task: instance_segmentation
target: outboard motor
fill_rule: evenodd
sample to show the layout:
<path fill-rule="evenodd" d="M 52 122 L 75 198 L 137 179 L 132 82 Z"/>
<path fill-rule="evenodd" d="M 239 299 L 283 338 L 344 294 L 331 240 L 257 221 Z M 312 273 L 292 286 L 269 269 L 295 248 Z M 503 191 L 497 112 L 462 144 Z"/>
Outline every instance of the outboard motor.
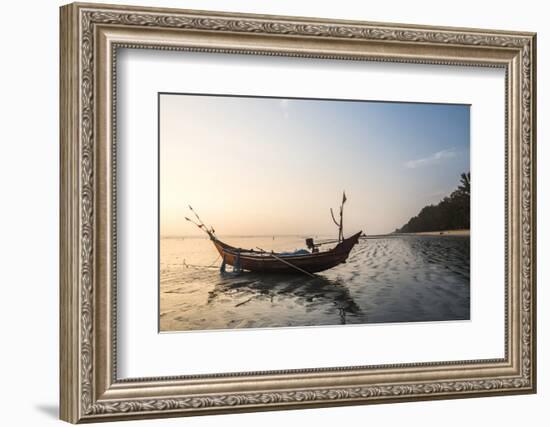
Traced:
<path fill-rule="evenodd" d="M 318 252 L 318 247 L 315 245 L 314 240 L 313 238 L 306 238 L 305 240 L 306 246 L 310 249 L 312 253 L 314 253 Z"/>

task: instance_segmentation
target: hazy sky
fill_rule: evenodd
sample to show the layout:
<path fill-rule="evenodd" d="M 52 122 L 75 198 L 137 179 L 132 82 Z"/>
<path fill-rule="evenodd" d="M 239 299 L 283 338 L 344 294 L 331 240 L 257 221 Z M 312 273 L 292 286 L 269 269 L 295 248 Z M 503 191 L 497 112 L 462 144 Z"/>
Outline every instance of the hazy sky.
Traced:
<path fill-rule="evenodd" d="M 344 232 L 345 236 L 360 230 L 370 234 L 390 232 L 404 224 L 426 204 L 436 203 L 458 186 L 460 173 L 469 171 L 470 107 L 457 105 L 256 98 L 161 94 L 160 100 L 160 235 L 195 235 L 201 232 L 183 218 L 190 215 L 187 205 L 192 205 L 206 223 L 213 225 L 219 235 L 327 234 L 337 236 L 337 230 L 330 217 L 329 208 L 338 208 L 344 189 L 348 198 L 344 215 Z"/>

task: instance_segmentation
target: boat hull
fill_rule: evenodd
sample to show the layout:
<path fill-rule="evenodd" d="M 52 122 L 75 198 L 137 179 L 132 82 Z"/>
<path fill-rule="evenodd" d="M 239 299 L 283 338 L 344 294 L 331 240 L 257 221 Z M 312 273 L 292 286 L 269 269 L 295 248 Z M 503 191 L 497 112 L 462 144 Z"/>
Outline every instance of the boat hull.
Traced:
<path fill-rule="evenodd" d="M 269 253 L 239 249 L 226 244 L 214 238 L 213 242 L 220 255 L 227 265 L 240 267 L 240 269 L 259 273 L 286 274 L 299 274 L 299 269 L 311 273 L 315 273 L 330 269 L 346 261 L 352 248 L 357 244 L 361 231 L 341 242 L 332 249 L 327 251 L 303 255 L 282 256 L 277 254 L 274 256 Z"/>

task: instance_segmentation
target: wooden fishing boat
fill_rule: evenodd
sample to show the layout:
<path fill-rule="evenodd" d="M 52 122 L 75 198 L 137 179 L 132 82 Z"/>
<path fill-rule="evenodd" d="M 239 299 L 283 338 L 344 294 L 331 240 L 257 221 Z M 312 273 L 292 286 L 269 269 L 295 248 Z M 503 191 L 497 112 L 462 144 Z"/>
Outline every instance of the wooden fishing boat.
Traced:
<path fill-rule="evenodd" d="M 356 245 L 362 232 L 359 232 L 343 240 L 331 249 L 324 251 L 302 254 L 275 253 L 249 249 L 236 248 L 225 243 L 215 237 L 211 238 L 224 263 L 232 266 L 239 271 L 243 270 L 261 273 L 291 273 L 295 274 L 300 271 L 311 273 L 320 272 L 334 267 L 346 261 L 352 248 Z"/>
<path fill-rule="evenodd" d="M 194 224 L 208 235 L 222 258 L 221 272 L 226 272 L 226 265 L 232 265 L 235 272 L 248 271 L 260 273 L 295 273 L 300 272 L 308 275 L 330 269 L 346 261 L 350 252 L 358 242 L 361 235 L 361 231 L 347 238 L 344 238 L 343 229 L 343 208 L 347 199 L 344 191 L 340 210 L 339 221 L 337 221 L 332 210 L 330 210 L 333 221 L 339 228 L 338 240 L 329 242 L 315 243 L 312 238 L 306 239 L 306 244 L 311 252 L 304 249 L 293 253 L 284 253 L 268 252 L 261 249 L 244 249 L 231 246 L 218 239 L 213 228 L 205 225 L 190 205 L 189 208 L 195 215 L 197 222 L 187 217 L 185 219 Z M 333 248 L 323 251 L 319 251 L 319 247 L 328 243 L 337 243 Z"/>

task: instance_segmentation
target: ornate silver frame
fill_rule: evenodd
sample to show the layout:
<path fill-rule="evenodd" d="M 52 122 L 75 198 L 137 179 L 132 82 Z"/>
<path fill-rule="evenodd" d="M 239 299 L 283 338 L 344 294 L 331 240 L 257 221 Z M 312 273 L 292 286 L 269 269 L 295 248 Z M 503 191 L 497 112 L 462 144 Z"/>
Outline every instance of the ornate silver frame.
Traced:
<path fill-rule="evenodd" d="M 535 288 L 536 273 L 535 72 L 536 35 L 532 33 L 403 25 L 288 17 L 236 14 L 90 4 L 73 4 L 61 7 L 60 135 L 61 139 L 60 348 L 61 419 L 74 423 L 81 422 L 298 408 L 527 393 L 536 391 Z M 116 58 L 117 47 L 144 48 L 341 59 L 503 67 L 506 71 L 506 199 L 506 326 L 504 359 L 264 372 L 168 378 L 116 379 L 116 231 L 115 144 Z"/>

